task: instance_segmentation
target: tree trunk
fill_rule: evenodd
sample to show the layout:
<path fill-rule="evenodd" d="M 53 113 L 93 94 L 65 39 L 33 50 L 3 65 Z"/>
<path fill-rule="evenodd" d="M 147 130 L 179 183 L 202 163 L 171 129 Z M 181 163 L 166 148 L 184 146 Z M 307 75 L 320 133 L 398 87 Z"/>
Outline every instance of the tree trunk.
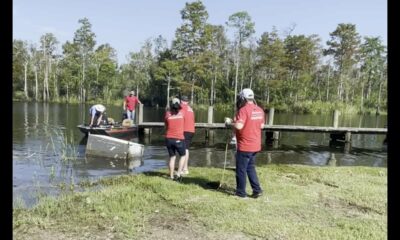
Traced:
<path fill-rule="evenodd" d="M 26 99 L 30 98 L 28 96 L 27 78 L 27 74 L 28 62 L 25 62 L 24 67 L 24 91 Z"/>
<path fill-rule="evenodd" d="M 43 54 L 45 65 L 44 71 L 43 88 L 43 100 L 44 102 L 47 101 L 46 90 L 46 81 L 48 76 L 47 75 L 48 71 L 47 73 L 47 57 L 45 44 L 43 44 L 44 48 L 43 50 Z"/>
<path fill-rule="evenodd" d="M 330 66 L 328 66 L 328 71 L 327 82 L 326 97 L 326 101 L 329 101 L 329 85 L 330 71 Z"/>
<path fill-rule="evenodd" d="M 213 106 L 214 105 L 213 101 L 214 89 L 214 82 L 215 76 L 214 74 L 214 79 L 212 79 L 211 83 L 211 87 L 210 102 L 210 106 Z"/>
<path fill-rule="evenodd" d="M 266 81 L 266 100 L 267 104 L 269 104 L 270 98 L 269 82 L 269 77 L 265 71 L 264 73 L 264 78 Z"/>
<path fill-rule="evenodd" d="M 292 91 L 292 84 L 294 77 L 294 72 L 292 72 L 290 73 L 289 84 L 289 99 L 292 99 L 293 92 Z"/>
<path fill-rule="evenodd" d="M 366 98 L 368 101 L 370 96 L 371 90 L 371 76 L 369 73 L 368 80 L 368 84 L 367 82 L 368 85 Z"/>
<path fill-rule="evenodd" d="M 318 96 L 319 101 L 322 101 L 321 89 L 320 85 L 321 85 L 319 81 L 317 82 Z"/>
<path fill-rule="evenodd" d="M 54 99 L 58 101 L 59 99 L 58 88 L 57 73 L 57 66 L 56 64 L 56 69 L 55 69 L 53 77 L 54 79 L 53 84 L 54 82 L 54 92 L 53 90 Z"/>
<path fill-rule="evenodd" d="M 98 84 L 99 70 L 99 64 L 94 65 L 96 66 L 96 87 L 98 88 Z M 95 94 L 95 98 L 99 97 L 97 95 L 97 91 L 98 89 L 96 89 Z"/>
<path fill-rule="evenodd" d="M 226 74 L 226 81 L 228 87 L 229 85 L 229 74 L 230 68 L 228 64 Z"/>
<path fill-rule="evenodd" d="M 49 89 L 49 79 L 51 75 L 51 60 L 49 57 L 48 61 L 49 65 L 48 66 L 48 77 L 46 83 L 46 89 L 47 99 L 50 100 Z"/>
<path fill-rule="evenodd" d="M 47 88 L 48 76 L 48 69 L 47 60 L 45 63 L 45 67 L 43 86 L 43 101 L 46 102 L 48 98 L 46 89 Z"/>
<path fill-rule="evenodd" d="M 235 109 L 236 103 L 237 93 L 238 77 L 239 63 L 240 53 L 239 46 L 236 54 L 236 67 L 235 80 L 234 97 L 233 101 L 234 107 Z"/>
<path fill-rule="evenodd" d="M 168 110 L 170 106 L 169 105 L 169 100 L 170 86 L 170 77 L 168 74 L 167 79 L 168 83 L 167 84 L 167 99 L 166 108 L 168 108 Z"/>
<path fill-rule="evenodd" d="M 340 101 L 342 101 L 342 96 L 341 98 L 342 94 L 342 86 L 343 88 L 342 84 L 343 85 L 342 79 L 342 75 L 340 72 L 339 79 L 339 83 L 337 91 L 337 99 Z"/>
<path fill-rule="evenodd" d="M 35 76 L 35 100 L 38 101 L 38 74 L 37 67 L 35 64 L 34 68 Z"/>
<path fill-rule="evenodd" d="M 195 103 L 194 102 L 194 86 L 195 80 L 193 77 L 192 79 L 191 94 L 191 104 Z"/>
<path fill-rule="evenodd" d="M 85 62 L 85 58 L 82 64 L 82 74 L 81 89 L 81 103 L 84 102 L 85 102 L 86 97 L 84 85 L 85 83 L 85 67 L 86 69 Z"/>
<path fill-rule="evenodd" d="M 376 113 L 378 116 L 380 113 L 380 108 L 381 100 L 381 96 L 382 82 L 383 84 L 382 79 L 383 72 L 382 70 L 380 77 L 379 85 L 378 100 L 377 108 Z"/>
<path fill-rule="evenodd" d="M 346 76 L 346 80 L 344 86 L 345 84 L 345 103 L 347 106 L 349 95 L 349 90 L 347 78 Z"/>
<path fill-rule="evenodd" d="M 361 96 L 360 105 L 360 109 L 361 113 L 363 112 L 363 108 L 364 94 L 364 82 L 362 82 L 361 85 Z"/>

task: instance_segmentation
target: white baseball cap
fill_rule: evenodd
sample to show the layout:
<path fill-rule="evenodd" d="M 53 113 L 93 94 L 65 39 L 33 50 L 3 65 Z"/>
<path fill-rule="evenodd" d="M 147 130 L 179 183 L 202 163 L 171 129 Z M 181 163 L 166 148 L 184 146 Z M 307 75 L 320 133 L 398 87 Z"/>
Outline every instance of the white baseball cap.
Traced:
<path fill-rule="evenodd" d="M 172 100 L 172 104 L 176 104 L 176 103 L 180 104 L 180 100 L 177 98 L 173 98 Z"/>
<path fill-rule="evenodd" d="M 253 100 L 254 98 L 254 93 L 251 89 L 247 88 L 246 88 L 242 90 L 240 94 L 246 99 L 248 99 Z"/>
<path fill-rule="evenodd" d="M 96 106 L 95 104 L 95 109 L 100 112 L 104 112 L 106 110 L 105 106 L 101 105 L 102 104 L 97 104 Z"/>

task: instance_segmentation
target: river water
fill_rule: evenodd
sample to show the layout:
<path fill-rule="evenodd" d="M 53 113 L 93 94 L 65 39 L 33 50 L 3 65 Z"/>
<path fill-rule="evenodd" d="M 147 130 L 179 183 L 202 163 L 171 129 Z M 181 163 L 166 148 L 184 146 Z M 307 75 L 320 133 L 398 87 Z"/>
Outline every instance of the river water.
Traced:
<path fill-rule="evenodd" d="M 39 196 L 58 194 L 69 189 L 84 180 L 93 181 L 102 177 L 115 175 L 132 174 L 159 169 L 167 169 L 168 154 L 164 144 L 163 129 L 154 129 L 151 135 L 133 139 L 131 140 L 145 145 L 144 157 L 137 163 L 135 168 L 130 169 L 125 161 L 112 161 L 99 158 L 85 158 L 86 139 L 76 126 L 84 122 L 88 122 L 88 110 L 91 105 L 79 104 L 35 103 L 13 102 L 13 200 L 28 207 L 33 205 Z M 263 151 L 257 155 L 257 165 L 263 165 L 272 163 L 313 165 L 324 166 L 364 166 L 387 167 L 387 151 L 383 142 L 386 135 L 375 135 L 353 134 L 351 145 L 331 144 L 329 134 L 323 133 L 311 133 L 283 132 L 279 143 L 271 144 L 263 144 Z M 223 167 L 226 143 L 230 138 L 230 130 L 216 130 L 212 143 L 205 141 L 205 130 L 199 129 L 195 134 L 190 152 L 189 166 L 216 167 Z M 303 115 L 283 113 L 275 113 L 274 125 L 332 126 L 332 115 Z M 339 126 L 383 128 L 387 123 L 387 117 L 370 115 L 339 115 Z M 161 122 L 164 113 L 162 108 L 148 108 L 144 107 L 144 121 L 152 121 Z M 121 121 L 122 115 L 122 107 L 110 106 L 106 105 L 108 117 L 112 117 L 117 121 Z M 195 110 L 196 122 L 207 122 L 207 110 Z M 235 163 L 234 158 L 234 146 L 229 144 L 229 152 L 227 160 L 227 166 L 233 167 Z M 222 122 L 225 116 L 233 117 L 229 113 L 215 112 L 214 122 Z"/>

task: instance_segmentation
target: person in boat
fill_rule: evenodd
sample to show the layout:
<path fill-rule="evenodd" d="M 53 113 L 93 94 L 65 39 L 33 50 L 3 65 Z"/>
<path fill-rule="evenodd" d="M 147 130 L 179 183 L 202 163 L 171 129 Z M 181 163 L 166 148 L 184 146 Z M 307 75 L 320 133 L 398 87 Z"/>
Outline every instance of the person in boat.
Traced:
<path fill-rule="evenodd" d="M 101 122 L 103 117 L 105 114 L 106 107 L 100 104 L 95 104 L 97 105 L 93 105 L 89 110 L 90 122 L 89 127 L 97 126 L 100 125 Z"/>
<path fill-rule="evenodd" d="M 188 166 L 189 156 L 189 148 L 193 137 L 195 132 L 195 117 L 194 112 L 190 105 L 189 104 L 189 100 L 187 96 L 182 96 L 181 99 L 181 104 L 180 104 L 184 113 L 184 130 L 185 146 L 186 150 L 185 157 L 185 162 L 182 174 L 185 175 L 189 174 Z"/>
<path fill-rule="evenodd" d="M 256 155 L 261 149 L 261 138 L 262 128 L 264 124 L 264 111 L 255 103 L 253 90 L 246 88 L 240 92 L 237 101 L 237 111 L 233 120 L 227 117 L 225 119 L 225 124 L 232 127 L 235 131 L 237 144 L 236 157 L 236 196 L 243 198 L 247 197 L 246 190 L 246 179 L 248 176 L 253 193 L 251 196 L 255 198 L 261 196 L 263 191 L 260 185 L 255 168 Z"/>
<path fill-rule="evenodd" d="M 136 106 L 138 103 L 142 104 L 140 100 L 135 96 L 135 92 L 133 91 L 131 91 L 128 96 L 126 96 L 124 100 L 123 107 L 124 111 L 126 111 L 126 115 L 127 119 L 135 120 L 135 110 Z"/>
<path fill-rule="evenodd" d="M 166 112 L 164 118 L 165 127 L 166 131 L 165 138 L 165 143 L 168 151 L 169 157 L 169 174 L 171 179 L 180 181 L 182 178 L 182 171 L 186 160 L 185 155 L 186 151 L 185 147 L 184 128 L 184 112 L 180 104 L 180 100 L 177 98 L 173 98 L 171 102 L 170 107 Z M 177 151 L 180 157 L 178 167 L 177 174 L 178 175 L 174 176 L 176 153 Z"/>

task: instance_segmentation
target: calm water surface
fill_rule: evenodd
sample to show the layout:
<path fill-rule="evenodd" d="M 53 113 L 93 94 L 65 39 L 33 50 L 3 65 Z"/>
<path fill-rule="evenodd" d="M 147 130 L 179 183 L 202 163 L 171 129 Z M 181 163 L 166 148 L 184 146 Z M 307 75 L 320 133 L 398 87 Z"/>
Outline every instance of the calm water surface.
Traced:
<path fill-rule="evenodd" d="M 143 159 L 130 163 L 123 161 L 112 161 L 99 158 L 85 158 L 85 148 L 86 140 L 76 126 L 84 122 L 88 122 L 88 110 L 90 105 L 38 103 L 29 103 L 13 102 L 13 191 L 14 201 L 23 202 L 25 206 L 31 206 L 35 203 L 38 196 L 60 193 L 60 189 L 67 189 L 83 180 L 95 180 L 101 177 L 126 174 L 135 174 L 156 169 L 167 168 L 168 155 L 164 144 L 163 129 L 154 129 L 151 136 L 147 136 L 131 139 L 146 145 Z M 257 155 L 257 166 L 272 163 L 298 164 L 325 166 L 364 166 L 387 167 L 387 152 L 383 143 L 385 135 L 352 135 L 352 147 L 340 145 L 331 145 L 329 134 L 283 132 L 279 144 L 263 145 L 263 151 Z M 226 142 L 230 137 L 230 130 L 216 130 L 212 144 L 205 143 L 205 131 L 200 129 L 195 134 L 190 152 L 190 166 L 215 167 L 223 167 Z M 275 113 L 274 124 L 283 125 L 332 126 L 332 115 L 303 115 Z M 380 116 L 340 115 L 339 126 L 360 127 L 384 127 L 387 123 L 387 116 Z M 162 108 L 144 108 L 144 121 L 161 121 L 164 113 Z M 122 117 L 122 107 L 110 106 L 106 105 L 108 116 L 120 122 Z M 207 122 L 207 110 L 197 110 L 196 115 L 196 122 Z M 230 145 L 227 164 L 234 167 L 234 146 Z M 215 113 L 215 122 L 223 122 L 223 118 L 231 113 Z M 134 169 L 128 166 L 133 163 Z"/>

